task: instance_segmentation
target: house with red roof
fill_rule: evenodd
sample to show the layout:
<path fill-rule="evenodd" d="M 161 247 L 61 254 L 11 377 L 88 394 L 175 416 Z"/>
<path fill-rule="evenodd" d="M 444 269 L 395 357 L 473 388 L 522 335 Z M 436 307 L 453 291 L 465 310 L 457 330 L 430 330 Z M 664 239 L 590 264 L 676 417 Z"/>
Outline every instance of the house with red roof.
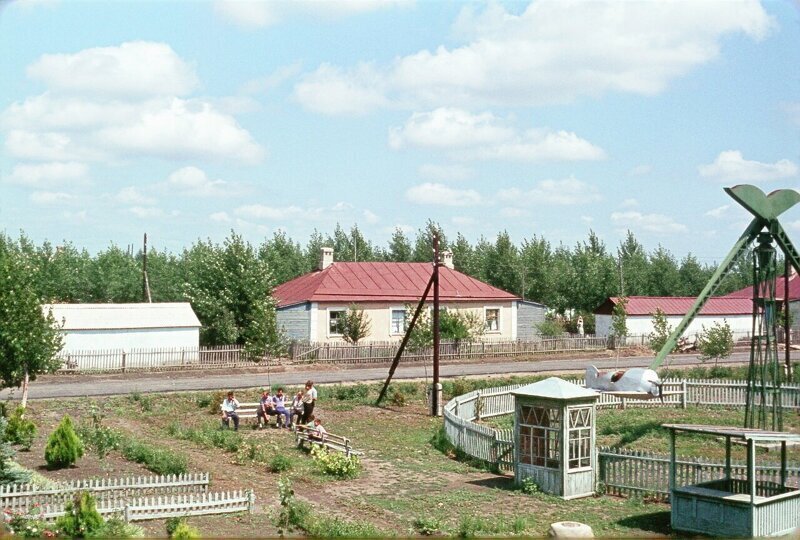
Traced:
<path fill-rule="evenodd" d="M 689 310 L 697 297 L 664 297 L 632 296 L 627 298 L 626 308 L 628 335 L 647 335 L 653 332 L 652 317 L 658 308 L 665 313 L 669 325 L 674 329 Z M 716 322 L 727 322 L 734 333 L 750 332 L 752 328 L 752 288 L 750 297 L 713 297 L 708 300 L 698 315 L 691 323 L 683 335 L 690 336 L 701 333 L 703 326 L 709 328 Z M 612 332 L 611 324 L 613 309 L 619 302 L 619 297 L 611 297 L 595 310 L 595 331 L 597 336 L 609 336 Z"/>
<path fill-rule="evenodd" d="M 390 341 L 402 339 L 406 328 L 406 309 L 408 305 L 416 306 L 429 281 L 433 268 L 431 263 L 363 262 L 334 262 L 332 248 L 322 248 L 319 269 L 279 285 L 272 293 L 277 303 L 277 324 L 293 340 L 328 343 L 343 342 L 336 328 L 338 318 L 342 316 L 351 304 L 355 304 L 365 311 L 371 323 L 370 335 L 364 341 Z M 514 294 L 502 290 L 455 270 L 451 253 L 445 251 L 439 276 L 441 305 L 444 309 L 474 312 L 483 320 L 485 325 L 484 337 L 494 339 L 521 339 L 533 337 L 536 324 L 544 319 L 545 307 L 535 302 L 523 301 Z M 427 301 L 432 306 L 432 290 Z"/>
<path fill-rule="evenodd" d="M 800 325 L 800 276 L 792 267 L 788 282 L 788 297 L 790 313 L 790 317 L 793 327 Z M 786 290 L 784 276 L 779 275 L 776 281 L 775 296 L 777 302 L 782 303 L 786 297 L 785 288 Z M 753 286 L 748 286 L 724 296 L 724 298 L 753 298 Z"/>

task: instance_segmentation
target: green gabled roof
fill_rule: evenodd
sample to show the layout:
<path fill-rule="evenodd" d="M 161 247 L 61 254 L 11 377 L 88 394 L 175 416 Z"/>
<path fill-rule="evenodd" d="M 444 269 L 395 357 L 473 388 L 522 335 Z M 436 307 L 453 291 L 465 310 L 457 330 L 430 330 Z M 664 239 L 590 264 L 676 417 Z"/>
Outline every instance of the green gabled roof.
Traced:
<path fill-rule="evenodd" d="M 538 397 L 550 399 L 566 400 L 598 398 L 599 394 L 597 392 L 569 382 L 557 377 L 551 377 L 547 379 L 527 385 L 512 392 L 513 395 L 518 396 Z"/>

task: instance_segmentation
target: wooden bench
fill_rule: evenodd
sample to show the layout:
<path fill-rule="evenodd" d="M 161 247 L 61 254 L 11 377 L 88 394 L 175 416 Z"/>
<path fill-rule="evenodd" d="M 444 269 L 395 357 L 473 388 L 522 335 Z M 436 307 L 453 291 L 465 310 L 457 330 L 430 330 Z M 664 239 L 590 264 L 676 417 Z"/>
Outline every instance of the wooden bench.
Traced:
<path fill-rule="evenodd" d="M 330 433 L 326 433 L 321 440 L 309 436 L 316 430 L 305 426 L 297 426 L 295 430 L 297 446 L 301 448 L 306 441 L 311 445 L 318 445 L 326 448 L 344 453 L 349 458 L 351 455 L 362 456 L 364 452 L 353 449 L 351 441 L 345 437 Z"/>
<path fill-rule="evenodd" d="M 258 417 L 258 412 L 261 406 L 260 402 L 240 402 L 239 407 L 236 411 L 239 417 L 240 421 L 249 420 L 251 419 L 256 420 Z M 274 415 L 276 421 L 275 425 L 279 427 L 283 424 L 284 418 L 282 414 Z M 273 416 L 268 415 L 266 419 L 266 425 L 269 426 L 269 419 L 273 417 Z"/>

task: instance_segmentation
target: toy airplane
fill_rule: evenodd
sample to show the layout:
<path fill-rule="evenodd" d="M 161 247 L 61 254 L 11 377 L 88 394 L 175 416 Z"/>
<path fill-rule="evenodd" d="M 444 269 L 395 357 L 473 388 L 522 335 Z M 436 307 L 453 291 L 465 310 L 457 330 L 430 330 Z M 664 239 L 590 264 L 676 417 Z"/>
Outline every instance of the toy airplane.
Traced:
<path fill-rule="evenodd" d="M 646 368 L 633 368 L 605 373 L 601 373 L 594 365 L 587 367 L 585 376 L 587 388 L 621 397 L 644 399 L 663 398 L 662 383 L 656 372 Z"/>

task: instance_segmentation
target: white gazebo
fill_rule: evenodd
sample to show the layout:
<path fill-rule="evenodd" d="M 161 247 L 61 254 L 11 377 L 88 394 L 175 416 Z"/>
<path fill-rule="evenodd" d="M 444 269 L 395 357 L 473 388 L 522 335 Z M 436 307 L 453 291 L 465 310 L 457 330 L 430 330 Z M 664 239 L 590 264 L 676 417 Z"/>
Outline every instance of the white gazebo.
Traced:
<path fill-rule="evenodd" d="M 545 380 L 525 386 L 513 392 L 515 399 L 515 482 L 520 483 L 527 478 L 532 478 L 542 491 L 568 499 L 594 495 L 596 482 L 595 457 L 595 403 L 599 396 L 596 392 L 552 376 Z"/>

